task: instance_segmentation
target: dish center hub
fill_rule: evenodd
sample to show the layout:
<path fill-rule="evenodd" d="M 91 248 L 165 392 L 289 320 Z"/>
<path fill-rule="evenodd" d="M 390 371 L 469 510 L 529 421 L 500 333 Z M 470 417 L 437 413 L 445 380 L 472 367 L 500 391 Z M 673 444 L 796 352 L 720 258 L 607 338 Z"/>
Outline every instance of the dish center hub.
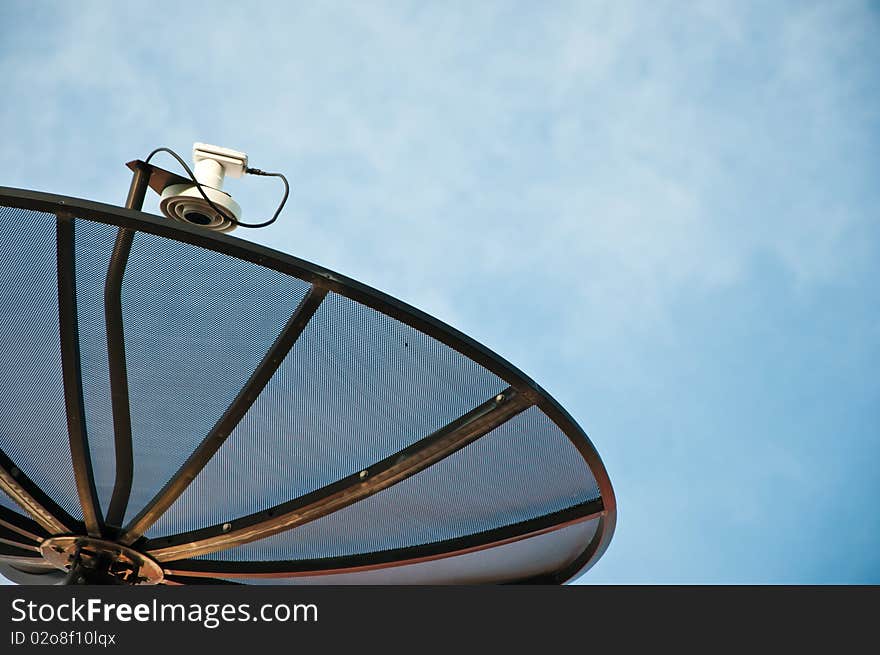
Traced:
<path fill-rule="evenodd" d="M 83 536 L 59 536 L 46 539 L 40 546 L 40 551 L 45 560 L 57 568 L 69 572 L 69 584 L 89 584 L 152 585 L 162 582 L 164 575 L 163 569 L 156 561 L 129 547 L 110 541 Z"/>

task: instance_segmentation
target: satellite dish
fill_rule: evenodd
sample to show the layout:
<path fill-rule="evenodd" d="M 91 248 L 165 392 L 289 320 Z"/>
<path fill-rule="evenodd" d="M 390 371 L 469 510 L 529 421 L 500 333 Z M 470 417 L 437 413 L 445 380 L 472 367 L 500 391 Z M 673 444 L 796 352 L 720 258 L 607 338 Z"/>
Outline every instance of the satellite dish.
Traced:
<path fill-rule="evenodd" d="M 533 381 L 496 354 L 442 322 L 383 293 L 309 262 L 185 221 L 166 220 L 139 211 L 148 185 L 159 193 L 185 179 L 143 162 L 133 162 L 134 177 L 126 208 L 37 192 L 0 187 L 0 309 L 0 490 L 0 573 L 19 583 L 180 584 L 241 583 L 411 584 L 532 582 L 562 583 L 590 567 L 609 545 L 617 516 L 609 477 L 592 443 L 570 415 Z"/>

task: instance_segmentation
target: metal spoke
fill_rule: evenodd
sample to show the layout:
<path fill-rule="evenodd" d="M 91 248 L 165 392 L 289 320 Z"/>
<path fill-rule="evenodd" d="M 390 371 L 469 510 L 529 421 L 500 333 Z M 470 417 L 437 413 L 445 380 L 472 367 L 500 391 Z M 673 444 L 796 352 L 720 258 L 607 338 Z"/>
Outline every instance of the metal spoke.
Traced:
<path fill-rule="evenodd" d="M 0 525 L 0 543 L 6 544 L 12 546 L 29 550 L 37 551 L 38 547 L 37 543 L 28 539 L 6 527 Z"/>
<path fill-rule="evenodd" d="M 133 241 L 134 231 L 122 228 L 118 231 L 107 272 L 104 295 L 106 332 L 113 418 L 116 467 L 115 482 L 105 521 L 110 525 L 118 527 L 122 524 L 130 495 L 133 477 L 133 456 L 128 381 L 124 337 L 121 294 L 123 276 Z"/>
<path fill-rule="evenodd" d="M 22 472 L 2 450 L 0 450 L 0 488 L 27 513 L 44 529 L 51 535 L 71 533 L 77 529 L 79 523 L 74 519 L 51 499 Z"/>
<path fill-rule="evenodd" d="M 312 286 L 262 360 L 224 414 L 196 449 L 153 499 L 148 504 L 126 527 L 118 541 L 128 546 L 140 538 L 144 533 L 174 502 L 195 478 L 230 435 L 269 381 L 299 337 L 327 294 L 327 289 Z"/>
<path fill-rule="evenodd" d="M 76 282 L 74 254 L 74 220 L 70 215 L 59 214 L 57 218 L 57 260 L 59 315 L 59 329 L 61 344 L 61 358 L 68 432 L 72 462 L 78 494 L 86 528 L 90 536 L 101 537 L 103 530 L 103 518 L 95 485 L 86 428 L 83 399 L 78 324 L 76 301 Z"/>
<path fill-rule="evenodd" d="M 106 333 L 114 432 L 114 449 L 116 465 L 114 486 L 105 521 L 116 528 L 122 525 L 130 496 L 134 470 L 129 395 L 122 310 L 122 282 L 133 242 L 135 231 L 127 228 L 119 228 L 105 279 L 104 296 Z M 152 168 L 141 162 L 131 162 L 133 175 L 125 205 L 129 209 L 141 210 L 149 183 L 152 178 Z"/>
<path fill-rule="evenodd" d="M 0 542 L 0 563 L 25 566 L 36 566 L 44 568 L 50 568 L 51 566 L 41 555 L 38 551 L 28 548 L 23 548 Z"/>
<path fill-rule="evenodd" d="M 36 542 L 40 542 L 48 535 L 35 521 L 19 514 L 4 506 L 0 506 L 0 527 L 5 528 L 28 540 Z"/>
<path fill-rule="evenodd" d="M 595 499 L 563 510 L 511 525 L 457 538 L 421 545 L 353 555 L 305 560 L 271 561 L 225 561 L 188 559 L 176 561 L 165 566 L 166 575 L 199 577 L 264 578 L 287 578 L 350 573 L 410 565 L 458 556 L 523 540 L 565 528 L 575 524 L 598 518 L 606 513 L 601 499 Z"/>
<path fill-rule="evenodd" d="M 457 451 L 494 429 L 530 406 L 530 401 L 511 387 L 505 391 L 427 437 L 363 470 L 303 496 L 265 510 L 219 525 L 175 536 L 147 541 L 143 546 L 155 558 L 162 562 L 205 554 L 251 542 L 294 528 L 351 505 L 423 470 Z"/>

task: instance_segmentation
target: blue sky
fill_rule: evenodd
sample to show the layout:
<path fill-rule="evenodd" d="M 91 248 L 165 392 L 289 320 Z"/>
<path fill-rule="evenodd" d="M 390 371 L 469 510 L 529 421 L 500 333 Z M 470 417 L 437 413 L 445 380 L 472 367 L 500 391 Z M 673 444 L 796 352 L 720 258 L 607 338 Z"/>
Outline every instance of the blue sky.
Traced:
<path fill-rule="evenodd" d="M 123 164 L 165 144 L 186 155 L 196 140 L 247 150 L 252 166 L 287 172 L 295 191 L 275 227 L 238 234 L 337 270 L 431 312 L 500 353 L 546 387 L 587 430 L 608 467 L 619 501 L 618 530 L 607 554 L 581 581 L 609 583 L 880 583 L 880 382 L 880 309 L 875 284 L 880 274 L 880 10 L 866 2 L 725 3 L 298 3 L 60 3 L 8 1 L 0 4 L 0 74 L 5 92 L 0 111 L 0 183 L 122 204 L 129 180 Z M 249 178 L 227 184 L 251 221 L 269 215 L 276 198 L 275 181 Z"/>

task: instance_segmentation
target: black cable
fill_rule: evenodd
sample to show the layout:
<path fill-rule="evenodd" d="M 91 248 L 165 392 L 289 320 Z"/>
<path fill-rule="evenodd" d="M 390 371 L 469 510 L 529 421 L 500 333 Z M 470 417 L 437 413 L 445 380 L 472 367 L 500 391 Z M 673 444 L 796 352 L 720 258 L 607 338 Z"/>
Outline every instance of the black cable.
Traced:
<path fill-rule="evenodd" d="M 290 189 L 289 184 L 285 176 L 279 172 L 268 172 L 253 168 L 246 168 L 245 172 L 256 176 L 277 177 L 281 179 L 284 185 L 285 190 L 281 201 L 272 218 L 262 223 L 252 224 L 246 224 L 235 222 L 243 227 L 258 228 L 267 226 L 273 223 L 277 218 L 284 206 L 288 198 Z"/>
<path fill-rule="evenodd" d="M 244 173 L 260 176 L 280 177 L 285 187 L 282 199 L 271 219 L 260 223 L 244 223 L 237 220 L 228 212 L 218 207 L 206 194 L 201 183 L 196 178 L 193 172 L 183 159 L 174 151 L 166 147 L 159 147 L 152 151 L 145 159 L 145 163 L 149 163 L 153 156 L 160 152 L 166 152 L 176 159 L 184 169 L 198 189 L 203 198 L 213 210 L 237 226 L 248 228 L 260 228 L 268 226 L 275 222 L 283 208 L 288 198 L 290 189 L 288 181 L 282 173 L 274 172 L 267 172 L 254 168 L 246 168 Z"/>

